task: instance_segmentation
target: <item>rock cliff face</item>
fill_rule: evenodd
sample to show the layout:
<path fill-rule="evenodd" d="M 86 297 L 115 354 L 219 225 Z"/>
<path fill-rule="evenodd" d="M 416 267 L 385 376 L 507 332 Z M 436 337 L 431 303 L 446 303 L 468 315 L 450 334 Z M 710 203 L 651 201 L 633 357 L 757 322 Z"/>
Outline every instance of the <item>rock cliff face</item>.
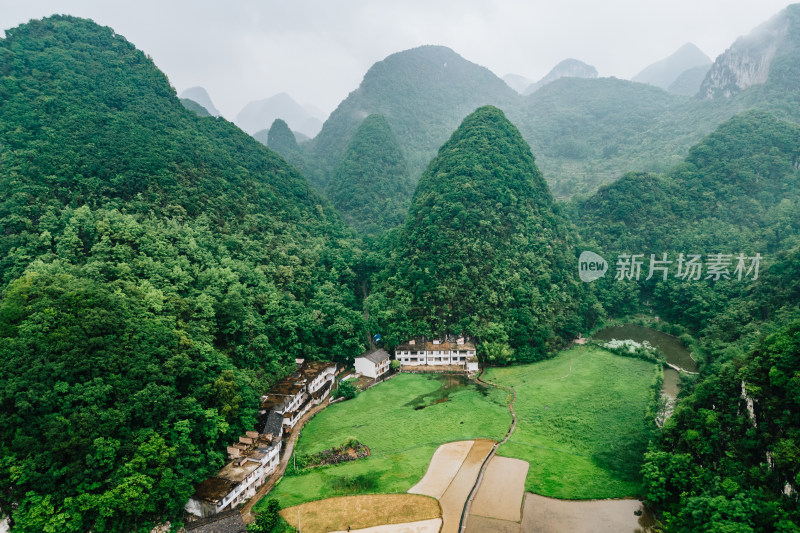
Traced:
<path fill-rule="evenodd" d="M 786 9 L 748 34 L 736 40 L 731 47 L 717 58 L 702 84 L 699 95 L 706 98 L 730 97 L 749 87 L 765 83 L 768 77 L 771 65 L 776 56 L 786 44 L 789 28 L 789 22 Z"/>

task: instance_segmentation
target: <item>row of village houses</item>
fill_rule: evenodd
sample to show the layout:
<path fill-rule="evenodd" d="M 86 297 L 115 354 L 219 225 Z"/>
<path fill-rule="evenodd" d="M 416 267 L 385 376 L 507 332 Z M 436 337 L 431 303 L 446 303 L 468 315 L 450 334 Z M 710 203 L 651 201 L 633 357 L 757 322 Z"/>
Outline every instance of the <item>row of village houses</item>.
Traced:
<path fill-rule="evenodd" d="M 186 511 L 198 517 L 208 517 L 233 508 L 255 495 L 256 490 L 277 470 L 284 432 L 290 432 L 298 421 L 310 408 L 323 402 L 331 392 L 337 373 L 337 364 L 329 362 L 297 360 L 297 368 L 294 373 L 275 384 L 266 395 L 262 396 L 257 431 L 249 431 L 228 449 L 229 462 L 216 474 L 195 487 L 195 493 L 186 505 Z M 403 365 L 413 366 L 428 365 L 451 365 L 461 367 L 470 372 L 478 370 L 475 345 L 462 337 L 439 340 L 414 339 L 396 347 L 395 357 Z M 382 349 L 373 349 L 355 359 L 355 372 L 376 380 L 390 370 L 390 355 Z"/>

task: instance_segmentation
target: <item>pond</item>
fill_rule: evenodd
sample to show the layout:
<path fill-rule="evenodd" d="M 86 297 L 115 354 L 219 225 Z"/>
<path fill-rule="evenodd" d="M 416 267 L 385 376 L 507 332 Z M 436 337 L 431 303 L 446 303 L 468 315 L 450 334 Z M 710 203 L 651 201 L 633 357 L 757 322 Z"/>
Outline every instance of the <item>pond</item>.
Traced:
<path fill-rule="evenodd" d="M 439 387 L 433 391 L 417 396 L 404 405 L 412 407 L 416 410 L 420 410 L 429 406 L 449 401 L 451 395 L 461 390 L 472 388 L 476 390 L 485 396 L 488 394 L 487 387 L 479 384 L 464 375 L 454 374 L 429 374 L 426 379 L 439 382 Z"/>
<path fill-rule="evenodd" d="M 610 326 L 599 331 L 591 337 L 595 340 L 610 341 L 614 339 L 621 340 L 632 340 L 640 343 L 646 341 L 663 353 L 667 362 L 689 372 L 697 373 L 698 369 L 696 363 L 691 357 L 690 352 L 686 349 L 678 338 L 655 329 L 633 324 L 625 324 L 620 326 Z M 665 382 L 666 380 L 666 368 L 665 370 Z"/>

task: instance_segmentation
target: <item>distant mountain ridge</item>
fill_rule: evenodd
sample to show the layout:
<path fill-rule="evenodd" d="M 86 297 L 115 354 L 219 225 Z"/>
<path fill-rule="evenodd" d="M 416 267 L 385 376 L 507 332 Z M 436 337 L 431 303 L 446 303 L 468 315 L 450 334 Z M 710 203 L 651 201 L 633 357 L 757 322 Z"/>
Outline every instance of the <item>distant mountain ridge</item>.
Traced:
<path fill-rule="evenodd" d="M 510 87 L 520 94 L 523 94 L 526 89 L 533 83 L 533 81 L 523 76 L 517 74 L 509 73 L 502 77 L 502 80 L 506 82 Z"/>
<path fill-rule="evenodd" d="M 221 116 L 221 113 L 216 108 L 206 90 L 200 86 L 192 87 L 185 90 L 180 94 L 180 99 L 189 99 L 195 102 L 204 108 L 211 116 Z"/>
<path fill-rule="evenodd" d="M 564 77 L 577 78 L 598 78 L 598 73 L 596 68 L 581 61 L 576 59 L 568 58 L 559 63 L 546 75 L 538 81 L 528 86 L 522 93 L 524 95 L 530 95 L 546 85 L 554 81 Z"/>
<path fill-rule="evenodd" d="M 331 114 L 318 136 L 307 145 L 317 169 L 309 178 L 317 187 L 324 189 L 346 148 L 349 141 L 364 118 L 373 113 L 383 115 L 397 137 L 415 181 L 437 150 L 465 116 L 481 105 L 490 104 L 506 107 L 513 104 L 519 95 L 489 70 L 466 60 L 448 48 L 440 46 L 423 46 L 393 54 L 374 64 L 365 75 L 360 85 Z"/>
<path fill-rule="evenodd" d="M 798 48 L 800 44 L 800 3 L 789 6 L 766 22 L 757 27 L 747 35 L 739 38 L 722 54 L 717 58 L 701 85 L 700 95 L 705 98 L 728 98 L 753 86 L 765 84 L 770 77 L 774 61 L 782 58 L 792 64 L 797 70 Z"/>
<path fill-rule="evenodd" d="M 671 55 L 648 66 L 632 78 L 631 81 L 653 85 L 666 90 L 686 71 L 697 67 L 710 66 L 713 61 L 693 43 L 687 43 Z"/>
<path fill-rule="evenodd" d="M 281 93 L 267 98 L 248 103 L 237 115 L 234 121 L 239 127 L 252 135 L 261 130 L 266 129 L 277 119 L 283 119 L 291 129 L 312 138 L 318 134 L 321 128 L 324 117 L 314 116 L 314 113 L 320 112 L 316 108 L 309 106 L 302 106 L 286 93 Z"/>

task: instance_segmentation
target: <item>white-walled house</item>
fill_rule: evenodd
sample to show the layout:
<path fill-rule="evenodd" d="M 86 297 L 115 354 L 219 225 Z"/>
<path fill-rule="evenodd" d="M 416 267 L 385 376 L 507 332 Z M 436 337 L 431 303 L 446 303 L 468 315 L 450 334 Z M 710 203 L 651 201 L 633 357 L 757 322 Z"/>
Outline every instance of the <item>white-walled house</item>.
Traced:
<path fill-rule="evenodd" d="M 354 365 L 356 373 L 375 379 L 389 371 L 390 367 L 390 355 L 382 349 L 377 348 L 368 351 L 360 356 L 356 357 Z"/>
<path fill-rule="evenodd" d="M 451 365 L 464 366 L 470 371 L 477 371 L 477 357 L 475 345 L 463 337 L 452 338 L 429 340 L 422 338 L 411 339 L 406 343 L 399 345 L 395 348 L 395 358 L 404 365 Z"/>
<path fill-rule="evenodd" d="M 322 403 L 330 392 L 335 378 L 336 362 L 297 360 L 297 368 L 294 373 L 275 384 L 261 400 L 259 431 L 248 431 L 245 436 L 240 436 L 237 442 L 227 448 L 230 461 L 216 474 L 196 486 L 194 494 L 185 507 L 186 511 L 198 517 L 208 517 L 234 508 L 254 495 L 256 491 L 277 468 L 284 431 L 290 431 L 296 423 L 312 406 Z"/>
<path fill-rule="evenodd" d="M 208 517 L 234 508 L 254 495 L 256 491 L 276 469 L 279 463 L 279 454 L 281 447 L 281 439 L 272 439 L 254 432 L 247 432 L 247 437 L 240 437 L 239 442 L 227 449 L 233 459 L 220 470 L 216 475 L 205 480 L 195 487 L 195 492 L 186 505 L 184 510 L 198 517 Z"/>
<path fill-rule="evenodd" d="M 320 404 L 329 394 L 335 378 L 336 368 L 336 363 L 321 361 L 307 361 L 299 361 L 298 369 L 291 375 L 277 382 L 261 400 L 260 416 L 266 420 L 275 419 L 277 414 L 282 420 L 282 429 L 291 430 L 297 422 L 312 406 Z M 263 433 L 276 433 L 276 429 L 272 428 Z"/>

